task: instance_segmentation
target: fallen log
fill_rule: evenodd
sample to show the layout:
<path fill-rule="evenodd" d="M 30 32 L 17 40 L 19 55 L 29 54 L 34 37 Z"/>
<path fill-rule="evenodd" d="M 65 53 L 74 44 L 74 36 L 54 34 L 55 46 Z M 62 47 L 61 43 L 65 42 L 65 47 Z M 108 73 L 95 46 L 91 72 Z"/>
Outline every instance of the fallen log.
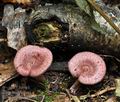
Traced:
<path fill-rule="evenodd" d="M 119 58 L 120 58 L 119 51 L 120 53 L 120 35 L 116 33 L 117 34 L 110 33 L 104 32 L 106 33 L 101 33 L 96 31 L 91 28 L 91 21 L 90 17 L 77 7 L 76 6 L 68 5 L 53 5 L 51 6 L 47 6 L 39 7 L 30 14 L 28 22 L 24 25 L 26 25 L 27 34 L 28 38 L 28 41 L 33 44 L 37 43 L 41 44 L 41 43 L 45 46 L 50 47 L 48 48 L 59 50 L 64 48 L 70 51 L 76 51 L 74 52 L 83 51 L 90 51 L 101 54 L 107 54 L 115 56 Z M 52 28 L 56 27 L 61 31 L 57 32 L 56 37 L 59 39 L 54 41 L 53 33 L 50 33 L 54 30 L 53 29 L 47 25 L 48 24 L 53 27 Z M 44 25 L 46 24 L 46 27 L 50 28 L 48 32 L 48 34 L 46 33 L 46 29 L 40 29 L 43 27 L 40 25 Z M 48 43 L 44 41 L 47 40 L 49 39 Z M 46 39 L 46 34 L 48 35 L 49 35 Z M 35 33 L 34 30 L 37 30 Z M 57 24 L 54 24 L 56 23 L 57 21 Z M 53 24 L 54 21 L 55 23 Z M 41 39 L 42 37 L 42 41 Z"/>

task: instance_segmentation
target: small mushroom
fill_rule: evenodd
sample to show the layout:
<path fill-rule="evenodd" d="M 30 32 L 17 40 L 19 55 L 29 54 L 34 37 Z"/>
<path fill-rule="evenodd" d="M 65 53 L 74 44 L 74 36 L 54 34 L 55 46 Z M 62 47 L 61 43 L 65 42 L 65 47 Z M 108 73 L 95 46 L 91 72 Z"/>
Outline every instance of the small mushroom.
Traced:
<path fill-rule="evenodd" d="M 48 69 L 52 62 L 53 58 L 53 56 L 50 50 L 46 48 L 33 45 L 29 45 L 27 46 L 26 46 L 20 49 L 17 53 L 14 59 L 14 64 L 15 68 L 19 74 L 23 76 L 27 76 L 36 77 L 42 74 Z"/>
<path fill-rule="evenodd" d="M 86 85 L 93 85 L 99 83 L 104 77 L 106 73 L 106 66 L 104 60 L 98 55 L 94 53 L 90 52 L 83 52 L 79 53 L 74 56 L 73 57 L 69 62 L 68 65 L 70 73 L 75 77 L 77 77 L 79 82 Z M 74 88 L 70 89 L 73 90 L 73 89 Z"/>

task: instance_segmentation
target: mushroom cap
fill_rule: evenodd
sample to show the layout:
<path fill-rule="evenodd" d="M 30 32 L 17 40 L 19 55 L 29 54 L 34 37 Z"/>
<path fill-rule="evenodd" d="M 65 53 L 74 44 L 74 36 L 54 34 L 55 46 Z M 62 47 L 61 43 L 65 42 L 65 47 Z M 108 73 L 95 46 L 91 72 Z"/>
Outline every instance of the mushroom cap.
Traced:
<path fill-rule="evenodd" d="M 42 74 L 48 69 L 52 62 L 53 58 L 53 56 L 50 50 L 46 48 L 32 45 L 27 45 L 29 46 L 26 46 L 20 49 L 17 53 L 14 59 L 14 64 L 15 68 L 20 75 L 25 76 L 29 76 L 34 77 L 38 76 Z"/>
<path fill-rule="evenodd" d="M 75 77 L 77 77 L 79 81 L 83 84 L 90 85 L 96 84 L 101 81 L 104 77 L 106 73 L 106 66 L 104 60 L 98 55 L 94 53 L 90 52 L 81 52 L 79 53 L 72 57 L 73 58 L 69 61 L 68 65 L 70 73 Z"/>

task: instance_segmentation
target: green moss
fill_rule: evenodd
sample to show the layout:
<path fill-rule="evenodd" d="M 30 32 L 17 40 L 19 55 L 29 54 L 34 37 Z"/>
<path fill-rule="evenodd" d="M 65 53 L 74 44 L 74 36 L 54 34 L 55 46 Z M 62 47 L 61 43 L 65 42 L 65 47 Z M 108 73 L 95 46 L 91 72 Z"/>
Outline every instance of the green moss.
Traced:
<path fill-rule="evenodd" d="M 53 100 L 54 100 L 56 96 L 60 94 L 59 92 L 53 92 L 49 91 L 49 81 L 48 80 L 44 80 L 43 82 L 45 86 L 46 91 L 45 89 L 45 91 L 38 90 L 37 93 L 38 94 L 36 98 L 36 101 L 40 102 L 40 97 L 44 97 L 44 102 L 53 102 Z"/>

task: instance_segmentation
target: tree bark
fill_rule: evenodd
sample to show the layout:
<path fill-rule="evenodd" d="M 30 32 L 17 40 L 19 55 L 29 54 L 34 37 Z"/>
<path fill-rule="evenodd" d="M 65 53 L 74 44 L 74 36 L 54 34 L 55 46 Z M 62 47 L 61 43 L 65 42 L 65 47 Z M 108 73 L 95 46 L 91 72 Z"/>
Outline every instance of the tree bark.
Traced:
<path fill-rule="evenodd" d="M 119 34 L 105 33 L 104 34 L 96 31 L 91 28 L 91 21 L 90 17 L 77 7 L 72 5 L 54 5 L 50 6 L 38 7 L 29 17 L 28 23 L 27 24 L 29 27 L 29 32 L 31 31 L 32 33 L 32 29 L 39 23 L 44 22 L 55 19 L 58 22 L 63 26 L 65 25 L 65 30 L 61 33 L 60 38 L 61 40 L 54 45 L 54 43 L 52 43 L 52 46 L 50 46 L 50 44 L 51 43 L 45 44 L 43 45 L 45 46 L 52 47 L 61 49 L 64 48 L 64 44 L 69 50 L 77 52 L 82 51 L 90 51 L 101 54 L 107 54 L 115 56 L 119 58 L 120 58 L 120 53 L 119 55 L 120 49 L 120 36 Z M 31 34 L 35 36 L 37 35 L 35 34 Z M 30 39 L 29 37 L 27 38 Z M 29 36 L 31 35 L 27 35 Z"/>

